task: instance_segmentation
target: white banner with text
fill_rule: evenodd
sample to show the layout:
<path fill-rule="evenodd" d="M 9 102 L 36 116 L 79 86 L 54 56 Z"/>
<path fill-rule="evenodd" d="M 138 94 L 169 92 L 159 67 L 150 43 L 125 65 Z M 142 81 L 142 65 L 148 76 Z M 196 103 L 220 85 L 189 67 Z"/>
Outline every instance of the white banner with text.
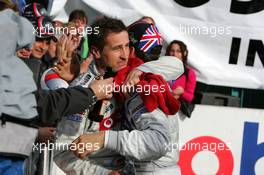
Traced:
<path fill-rule="evenodd" d="M 69 12 L 74 9 L 79 8 L 85 9 L 88 15 L 95 18 L 94 14 L 103 14 L 122 19 L 127 26 L 144 15 L 153 17 L 163 37 L 167 43 L 175 39 L 181 40 L 187 44 L 189 51 L 189 63 L 197 71 L 197 79 L 205 84 L 215 85 L 237 87 L 243 88 L 264 89 L 264 47 L 263 43 L 264 29 L 264 24 L 262 20 L 264 16 L 264 1 L 253 0 L 249 1 L 232 0 L 228 1 L 218 0 L 190 0 L 186 1 L 180 0 L 98 0 L 77 0 L 73 2 L 64 0 L 53 1 L 51 13 L 59 19 L 65 20 Z"/>

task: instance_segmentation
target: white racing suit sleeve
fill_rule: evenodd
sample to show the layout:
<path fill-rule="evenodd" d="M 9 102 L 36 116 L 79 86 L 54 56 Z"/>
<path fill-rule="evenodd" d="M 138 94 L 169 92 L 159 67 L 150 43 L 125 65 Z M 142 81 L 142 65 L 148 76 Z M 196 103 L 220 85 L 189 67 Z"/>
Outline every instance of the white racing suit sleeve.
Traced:
<path fill-rule="evenodd" d="M 170 135 L 168 127 L 169 125 L 169 121 L 166 115 L 158 109 L 157 109 L 150 113 L 146 113 L 136 116 L 131 117 L 131 124 L 135 123 L 135 129 L 129 132 L 128 130 L 118 131 L 106 131 L 105 140 L 105 148 L 120 154 L 133 160 L 140 161 L 147 161 L 156 160 L 165 155 L 169 151 L 165 148 L 170 142 Z"/>
<path fill-rule="evenodd" d="M 57 75 L 52 69 L 53 68 L 50 68 L 46 70 L 43 74 L 40 81 L 41 89 L 46 90 L 55 90 L 61 88 L 68 88 L 69 84 L 64 80 Z"/>
<path fill-rule="evenodd" d="M 55 161 L 58 166 L 62 169 L 64 173 L 72 175 L 105 175 L 109 173 L 111 171 L 104 168 L 94 164 L 88 160 L 82 160 L 77 157 L 70 151 L 66 151 L 59 154 L 55 157 Z"/>
<path fill-rule="evenodd" d="M 136 68 L 139 70 L 146 73 L 149 72 L 160 75 L 167 81 L 176 79 L 182 75 L 184 71 L 184 69 L 182 61 L 172 56 L 163 56 L 158 59 L 159 60 L 148 62 L 143 64 Z"/>

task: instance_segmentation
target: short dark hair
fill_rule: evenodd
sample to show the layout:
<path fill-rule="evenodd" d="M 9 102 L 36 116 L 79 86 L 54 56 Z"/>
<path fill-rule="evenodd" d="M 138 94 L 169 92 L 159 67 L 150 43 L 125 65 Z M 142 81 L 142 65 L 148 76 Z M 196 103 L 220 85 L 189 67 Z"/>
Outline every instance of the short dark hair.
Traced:
<path fill-rule="evenodd" d="M 135 50 L 135 54 L 137 58 L 140 58 L 143 62 L 147 62 L 151 61 L 158 60 L 161 52 L 162 46 L 160 45 L 158 45 L 154 47 L 151 51 L 151 53 L 148 53 L 141 50 L 136 47 L 133 46 Z"/>
<path fill-rule="evenodd" d="M 173 44 L 178 44 L 180 48 L 182 56 L 183 56 L 182 61 L 185 65 L 187 64 L 188 56 L 188 51 L 187 47 L 185 43 L 179 40 L 174 40 L 171 42 L 170 43 L 166 49 L 166 54 L 164 55 L 169 56 L 169 53 Z M 186 53 L 186 54 L 183 53 L 187 52 Z"/>
<path fill-rule="evenodd" d="M 93 46 L 102 51 L 105 45 L 105 41 L 107 37 L 110 33 L 119 33 L 123 31 L 127 31 L 127 29 L 123 22 L 122 21 L 118 19 L 112 18 L 106 16 L 102 16 L 104 17 L 99 18 L 93 22 L 93 23 L 91 26 L 94 30 L 95 28 L 99 31 L 97 32 L 92 32 L 92 33 L 89 38 L 91 48 Z"/>
<path fill-rule="evenodd" d="M 84 11 L 79 9 L 72 11 L 69 16 L 69 22 L 71 22 L 76 19 L 79 19 L 85 21 L 87 24 L 88 22 L 88 20 L 86 15 Z"/>

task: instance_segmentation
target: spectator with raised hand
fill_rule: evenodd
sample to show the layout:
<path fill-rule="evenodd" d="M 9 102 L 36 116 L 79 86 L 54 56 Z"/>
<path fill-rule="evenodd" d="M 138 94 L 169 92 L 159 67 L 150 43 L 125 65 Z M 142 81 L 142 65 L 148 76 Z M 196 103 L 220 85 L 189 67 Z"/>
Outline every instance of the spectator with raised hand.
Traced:
<path fill-rule="evenodd" d="M 175 59 L 178 59 L 182 61 L 184 65 L 184 74 L 183 74 L 178 78 L 174 80 L 169 82 L 170 85 L 173 91 L 172 92 L 173 96 L 177 99 L 182 103 L 181 112 L 185 115 L 189 117 L 190 117 L 190 113 L 187 106 L 191 104 L 194 97 L 194 95 L 196 84 L 196 75 L 193 69 L 189 66 L 187 62 L 188 58 L 188 50 L 186 45 L 184 42 L 177 40 L 173 40 L 168 46 L 166 50 L 166 55 L 175 57 Z M 191 107 L 192 109 L 193 111 L 193 107 Z"/>
<path fill-rule="evenodd" d="M 56 54 L 56 62 L 55 67 L 56 65 L 59 67 L 61 66 L 68 69 L 64 71 L 67 72 L 67 75 L 73 75 L 70 77 L 62 78 L 51 68 L 47 69 L 42 75 L 40 85 L 41 83 L 41 88 L 45 90 L 54 90 L 60 88 L 68 88 L 69 85 L 71 81 L 72 80 L 78 76 L 80 72 L 80 67 L 79 58 L 77 54 L 77 48 L 80 42 L 80 39 L 78 35 L 72 35 L 71 32 L 72 30 L 76 30 L 76 25 L 72 23 L 71 23 L 67 25 L 68 31 L 67 29 L 68 33 L 63 34 L 59 39 L 57 43 Z M 64 64 L 69 64 L 69 66 L 64 66 Z"/>
<path fill-rule="evenodd" d="M 79 9 L 76 9 L 71 12 L 69 16 L 69 23 L 72 23 L 76 25 L 77 31 L 79 34 L 80 39 L 81 39 L 77 49 L 77 53 L 80 59 L 81 65 L 80 69 L 80 73 L 84 73 L 88 71 L 89 67 L 89 65 L 91 62 L 91 55 L 89 51 L 89 40 L 87 32 L 88 23 L 88 19 L 84 11 Z M 90 54 L 90 59 L 88 59 L 88 58 Z"/>
<path fill-rule="evenodd" d="M 32 3 L 25 6 L 23 13 L 23 16 L 29 20 L 32 24 L 34 27 L 34 34 L 36 34 L 35 41 L 33 44 L 32 48 L 25 47 L 23 48 L 18 48 L 17 53 L 18 57 L 22 58 L 23 60 L 29 67 L 32 71 L 34 76 L 34 78 L 37 83 L 38 89 L 40 85 L 40 78 L 45 70 L 46 70 L 53 65 L 53 61 L 52 57 L 48 54 L 48 50 L 50 49 L 50 42 L 57 42 L 57 39 L 54 34 L 54 28 L 53 24 L 51 20 L 47 15 L 47 12 L 45 8 L 40 4 L 36 3 Z"/>
<path fill-rule="evenodd" d="M 76 50 L 79 44 L 79 39 L 71 34 L 70 30 L 77 29 L 75 23 L 70 23 L 69 28 L 69 33 L 62 36 L 59 40 L 57 46 L 57 57 L 58 61 L 55 68 L 51 68 L 45 71 L 41 79 L 41 85 L 42 89 L 47 90 L 55 90 L 61 88 L 67 88 L 70 86 L 75 86 L 80 85 L 84 87 L 89 87 L 93 88 L 95 82 L 96 85 L 97 80 L 93 79 L 93 82 L 87 79 L 85 79 L 89 81 L 89 84 L 86 84 L 80 80 L 74 79 L 79 75 L 80 69 L 80 65 L 78 61 L 79 58 L 77 54 Z M 62 145 L 69 144 L 78 136 L 75 136 L 84 132 L 85 132 L 87 121 L 87 115 L 90 107 L 87 107 L 84 111 L 71 115 L 64 116 L 57 124 L 56 136 L 55 145 Z M 64 151 L 61 146 L 58 150 L 55 150 L 55 156 L 57 156 L 60 152 Z M 103 90 L 101 89 L 106 84 L 101 84 L 102 87 L 95 89 L 94 92 Z M 54 70 L 58 71 L 63 72 L 63 76 L 59 76 Z M 111 80 L 109 81 L 113 82 L 112 78 L 104 80 L 105 81 Z M 112 98 L 111 94 L 108 94 L 108 98 Z M 111 87 L 111 84 L 106 85 Z"/>

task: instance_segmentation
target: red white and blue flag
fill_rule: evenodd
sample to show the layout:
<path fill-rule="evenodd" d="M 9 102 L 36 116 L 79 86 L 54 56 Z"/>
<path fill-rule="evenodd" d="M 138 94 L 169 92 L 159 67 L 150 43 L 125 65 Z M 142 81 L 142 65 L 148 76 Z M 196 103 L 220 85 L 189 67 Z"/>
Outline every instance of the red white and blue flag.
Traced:
<path fill-rule="evenodd" d="M 139 47 L 141 51 L 145 52 L 150 53 L 151 49 L 158 45 L 162 45 L 162 39 L 161 35 L 158 30 L 154 25 L 150 25 L 146 30 L 144 34 L 142 36 L 140 40 L 139 44 L 138 48 Z"/>

